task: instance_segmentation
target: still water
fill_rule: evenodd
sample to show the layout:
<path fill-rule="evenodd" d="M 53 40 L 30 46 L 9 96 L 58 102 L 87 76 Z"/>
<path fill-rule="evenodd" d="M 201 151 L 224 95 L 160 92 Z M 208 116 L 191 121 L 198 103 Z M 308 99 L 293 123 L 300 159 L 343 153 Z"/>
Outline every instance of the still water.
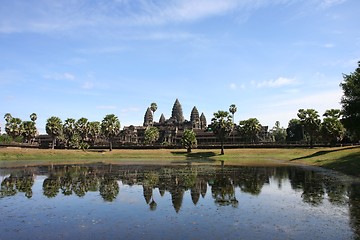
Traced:
<path fill-rule="evenodd" d="M 360 237 L 360 184 L 354 179 L 329 172 L 294 166 L 271 167 L 197 166 L 137 166 L 106 164 L 99 163 L 84 165 L 67 165 L 0 168 L 0 239 L 356 239 Z"/>

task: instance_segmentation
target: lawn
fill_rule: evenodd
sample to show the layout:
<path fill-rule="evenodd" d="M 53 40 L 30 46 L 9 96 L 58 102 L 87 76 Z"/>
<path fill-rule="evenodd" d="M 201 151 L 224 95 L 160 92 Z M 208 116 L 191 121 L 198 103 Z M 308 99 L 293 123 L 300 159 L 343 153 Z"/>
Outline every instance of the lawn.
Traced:
<path fill-rule="evenodd" d="M 220 150 L 216 149 L 194 149 L 191 153 L 187 153 L 185 149 L 158 149 L 146 150 L 116 149 L 110 152 L 106 149 L 102 150 L 90 150 L 86 151 L 76 150 L 61 150 L 41 149 L 19 148 L 0 148 L 0 167 L 10 165 L 22 164 L 65 163 L 72 162 L 76 163 L 91 162 L 112 162 L 128 164 L 162 164 L 185 163 L 200 163 L 219 164 L 223 161 L 226 165 L 267 165 L 290 164 L 301 164 L 314 165 L 340 171 L 352 175 L 360 176 L 360 146 L 351 146 L 349 147 L 323 148 L 315 148 L 311 149 L 305 148 L 251 148 L 225 149 L 225 155 L 220 155 Z"/>

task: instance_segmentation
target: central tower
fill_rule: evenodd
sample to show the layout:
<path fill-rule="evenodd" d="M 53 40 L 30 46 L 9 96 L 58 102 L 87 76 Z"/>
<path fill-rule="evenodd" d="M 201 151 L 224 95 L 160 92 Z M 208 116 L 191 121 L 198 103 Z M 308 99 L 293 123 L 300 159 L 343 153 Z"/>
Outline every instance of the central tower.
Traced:
<path fill-rule="evenodd" d="M 183 114 L 182 107 L 178 99 L 177 98 L 173 106 L 172 110 L 172 114 L 171 118 L 175 120 L 179 123 L 183 123 L 184 122 L 184 118 Z"/>

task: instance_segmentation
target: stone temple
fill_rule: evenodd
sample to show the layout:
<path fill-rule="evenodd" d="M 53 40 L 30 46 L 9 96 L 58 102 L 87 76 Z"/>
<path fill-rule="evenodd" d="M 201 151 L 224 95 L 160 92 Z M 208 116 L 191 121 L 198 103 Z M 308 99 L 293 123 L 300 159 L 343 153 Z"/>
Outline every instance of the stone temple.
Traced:
<path fill-rule="evenodd" d="M 182 107 L 178 99 L 176 99 L 171 112 L 171 117 L 168 119 L 165 118 L 164 114 L 161 114 L 159 121 L 155 122 L 153 118 L 153 113 L 150 108 L 147 108 L 146 113 L 145 111 L 143 126 L 129 126 L 124 128 L 121 134 L 120 141 L 121 143 L 126 145 L 141 144 L 144 142 L 144 134 L 146 129 L 151 126 L 155 127 L 159 129 L 159 137 L 158 144 L 167 145 L 176 145 L 180 144 L 180 143 L 184 130 L 188 129 L 192 129 L 195 133 L 197 138 L 198 144 L 208 142 L 210 143 L 216 141 L 216 140 L 212 132 L 207 131 L 208 127 L 206 118 L 203 112 L 200 116 L 198 109 L 194 106 L 191 112 L 190 116 L 190 120 L 186 120 L 183 114 Z"/>

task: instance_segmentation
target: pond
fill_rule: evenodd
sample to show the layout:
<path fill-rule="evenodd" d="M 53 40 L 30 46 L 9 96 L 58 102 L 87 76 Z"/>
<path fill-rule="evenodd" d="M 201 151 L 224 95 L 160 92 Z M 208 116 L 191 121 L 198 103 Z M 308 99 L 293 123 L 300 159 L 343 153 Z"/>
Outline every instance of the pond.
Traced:
<path fill-rule="evenodd" d="M 0 196 L 0 239 L 172 239 L 356 239 L 360 237 L 360 185 L 356 179 L 321 170 L 297 166 L 261 167 L 248 167 L 201 165 L 192 166 L 188 165 L 164 166 L 152 165 L 123 165 L 99 163 L 62 165 L 17 167 L 0 167 L 0 179 L 1 183 Z"/>

